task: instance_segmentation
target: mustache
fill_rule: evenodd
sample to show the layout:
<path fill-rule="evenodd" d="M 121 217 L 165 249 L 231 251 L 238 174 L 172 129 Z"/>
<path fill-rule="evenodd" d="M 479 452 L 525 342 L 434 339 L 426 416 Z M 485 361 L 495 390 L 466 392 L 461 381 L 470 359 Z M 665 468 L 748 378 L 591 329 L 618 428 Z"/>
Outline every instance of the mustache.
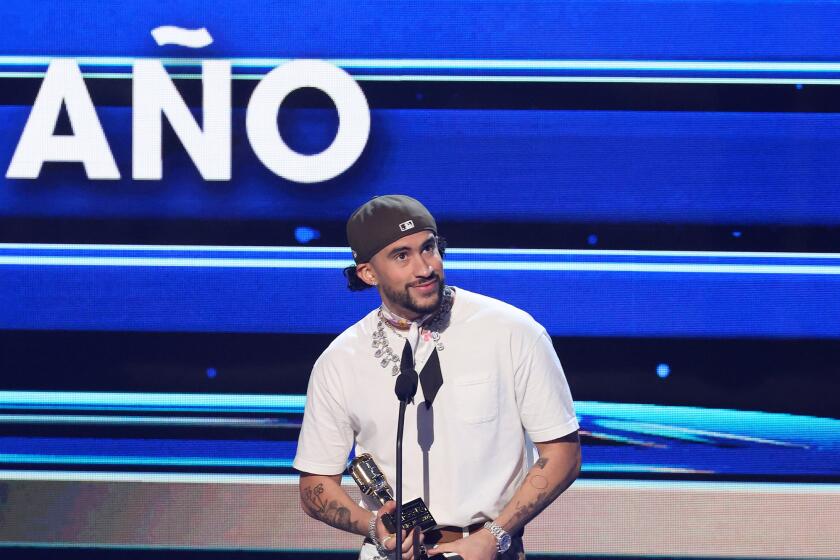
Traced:
<path fill-rule="evenodd" d="M 426 284 L 433 280 L 440 281 L 440 275 L 436 272 L 433 271 L 429 276 L 422 278 L 408 284 L 406 285 L 409 287 L 416 287 L 422 284 Z"/>

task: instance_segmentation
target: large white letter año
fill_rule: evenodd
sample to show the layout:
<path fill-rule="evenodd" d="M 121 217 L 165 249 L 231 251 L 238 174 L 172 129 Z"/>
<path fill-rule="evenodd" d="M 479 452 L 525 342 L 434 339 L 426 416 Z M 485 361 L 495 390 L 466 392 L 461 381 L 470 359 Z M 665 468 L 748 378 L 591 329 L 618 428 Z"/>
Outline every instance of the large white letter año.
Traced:
<path fill-rule="evenodd" d="M 157 180 L 162 179 L 162 151 L 161 142 L 162 114 L 166 115 L 174 131 L 205 180 L 231 180 L 231 67 L 229 61 L 214 60 L 202 62 L 203 108 L 203 132 L 160 62 L 153 60 L 140 60 L 135 62 L 133 70 L 133 122 L 132 175 L 134 179 Z"/>
<path fill-rule="evenodd" d="M 119 179 L 120 175 L 78 65 L 74 60 L 58 59 L 51 61 L 5 176 L 14 179 L 37 179 L 45 162 L 82 162 L 89 179 Z M 62 104 L 66 107 L 73 135 L 54 135 Z"/>
<path fill-rule="evenodd" d="M 246 123 L 247 134 L 253 150 L 262 163 L 277 175 L 292 181 L 303 183 L 321 182 L 334 178 L 349 168 L 360 157 L 368 138 L 370 127 L 370 113 L 364 94 L 352 77 L 343 70 L 327 62 L 315 60 L 295 60 L 278 67 L 268 73 L 256 87 L 248 104 Z M 331 145 L 319 154 L 306 155 L 293 151 L 283 140 L 277 126 L 278 111 L 285 97 L 294 90 L 307 87 L 316 88 L 328 95 L 336 106 L 339 118 L 338 131 Z"/>

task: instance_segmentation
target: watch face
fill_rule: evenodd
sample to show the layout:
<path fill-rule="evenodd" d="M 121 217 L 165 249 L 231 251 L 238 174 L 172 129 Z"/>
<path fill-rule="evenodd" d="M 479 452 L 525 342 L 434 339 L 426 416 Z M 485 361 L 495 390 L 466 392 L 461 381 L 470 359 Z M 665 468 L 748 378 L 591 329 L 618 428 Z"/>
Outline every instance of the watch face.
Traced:
<path fill-rule="evenodd" d="M 498 548 L 500 553 L 504 553 L 510 548 L 511 544 L 511 536 L 508 534 L 504 534 L 498 541 Z"/>

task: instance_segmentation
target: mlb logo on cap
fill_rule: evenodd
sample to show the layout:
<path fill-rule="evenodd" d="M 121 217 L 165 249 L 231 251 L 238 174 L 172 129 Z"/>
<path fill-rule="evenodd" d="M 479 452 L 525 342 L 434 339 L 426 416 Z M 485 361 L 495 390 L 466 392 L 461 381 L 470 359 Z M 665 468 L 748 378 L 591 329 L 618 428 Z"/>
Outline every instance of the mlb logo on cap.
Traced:
<path fill-rule="evenodd" d="M 409 220 L 399 224 L 400 231 L 404 232 L 408 230 L 413 229 L 415 226 L 413 220 Z"/>

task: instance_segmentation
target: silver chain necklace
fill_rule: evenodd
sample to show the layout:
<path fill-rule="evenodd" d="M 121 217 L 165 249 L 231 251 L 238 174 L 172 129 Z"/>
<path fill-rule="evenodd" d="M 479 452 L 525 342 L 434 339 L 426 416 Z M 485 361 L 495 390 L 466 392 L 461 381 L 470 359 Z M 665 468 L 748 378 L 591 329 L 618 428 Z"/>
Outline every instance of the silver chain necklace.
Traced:
<path fill-rule="evenodd" d="M 391 365 L 392 376 L 396 376 L 400 372 L 399 364 L 401 357 L 394 352 L 390 346 L 385 331 L 385 325 L 400 338 L 407 339 L 400 333 L 384 318 L 381 307 L 377 312 L 378 320 L 372 338 L 372 346 L 375 350 L 373 354 L 375 358 L 380 360 L 379 364 L 383 369 Z M 452 306 L 453 293 L 450 287 L 444 287 L 441 305 L 437 312 L 428 320 L 426 325 L 421 328 L 429 332 L 436 348 L 439 352 L 444 350 L 444 345 L 440 339 L 440 332 L 447 319 Z"/>

